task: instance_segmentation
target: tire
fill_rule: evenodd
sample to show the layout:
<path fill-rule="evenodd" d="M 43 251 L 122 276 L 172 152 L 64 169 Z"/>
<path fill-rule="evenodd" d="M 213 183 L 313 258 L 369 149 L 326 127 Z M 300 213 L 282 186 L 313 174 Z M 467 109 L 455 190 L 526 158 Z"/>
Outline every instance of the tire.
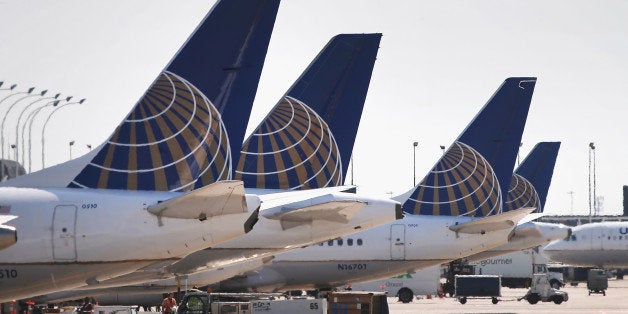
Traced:
<path fill-rule="evenodd" d="M 602 292 L 604 297 L 606 294 L 604 289 Z"/>
<path fill-rule="evenodd" d="M 467 301 L 468 300 L 464 297 L 463 297 L 459 299 L 459 301 L 461 304 L 465 304 Z"/>
<path fill-rule="evenodd" d="M 531 304 L 535 304 L 539 302 L 540 300 L 540 296 L 537 294 L 532 294 L 527 297 L 527 301 Z"/>
<path fill-rule="evenodd" d="M 560 305 L 563 301 L 563 298 L 558 296 L 556 296 L 553 298 L 553 302 L 558 305 L 559 303 Z"/>
<path fill-rule="evenodd" d="M 410 289 L 406 287 L 404 287 L 400 289 L 397 294 L 399 299 L 402 303 L 408 303 L 412 302 L 414 295 L 413 291 Z"/>
<path fill-rule="evenodd" d="M 495 297 L 493 297 L 491 301 L 493 305 L 494 304 L 497 304 L 499 300 Z"/>

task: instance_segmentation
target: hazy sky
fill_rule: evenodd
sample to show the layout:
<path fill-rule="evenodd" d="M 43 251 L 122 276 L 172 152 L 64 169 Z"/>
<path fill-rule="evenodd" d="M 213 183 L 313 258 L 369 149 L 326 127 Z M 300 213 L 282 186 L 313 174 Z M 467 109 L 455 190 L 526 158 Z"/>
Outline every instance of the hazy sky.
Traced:
<path fill-rule="evenodd" d="M 604 214 L 621 213 L 623 184 L 628 184 L 627 102 L 628 70 L 628 1 L 461 1 L 284 0 L 280 7 L 249 126 L 250 132 L 334 34 L 382 32 L 383 36 L 354 151 L 355 181 L 362 191 L 378 195 L 399 194 L 412 187 L 413 142 L 417 140 L 417 182 L 423 177 L 441 154 L 440 145 L 450 145 L 507 76 L 538 76 L 521 150 L 522 159 L 538 141 L 562 141 L 562 145 L 546 205 L 546 213 L 567 214 L 571 212 L 569 191 L 573 191 L 573 214 L 588 214 L 588 142 L 596 142 L 597 151 L 597 195 L 604 197 Z M 46 139 L 46 159 L 49 166 L 69 158 L 69 140 L 75 140 L 74 157 L 85 153 L 87 144 L 98 145 L 108 137 L 206 13 L 215 1 L 186 0 L 84 1 L 0 0 L 0 80 L 18 84 L 20 90 L 31 86 L 88 100 L 85 105 L 61 109 L 49 123 Z M 35 136 L 33 169 L 41 169 L 40 137 Z M 8 117 L 6 138 L 14 137 L 16 110 Z M 6 112 L 7 102 L 0 105 L 0 115 Z M 0 99 L 9 93 L 0 90 Z M 39 119 L 34 128 L 41 130 Z"/>

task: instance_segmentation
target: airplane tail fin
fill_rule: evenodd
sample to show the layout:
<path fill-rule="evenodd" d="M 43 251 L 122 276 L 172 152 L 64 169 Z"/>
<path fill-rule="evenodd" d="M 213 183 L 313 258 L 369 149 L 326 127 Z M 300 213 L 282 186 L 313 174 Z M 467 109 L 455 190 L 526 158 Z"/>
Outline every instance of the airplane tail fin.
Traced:
<path fill-rule="evenodd" d="M 536 78 L 518 77 L 507 79 L 427 175 L 409 194 L 403 205 L 404 212 L 411 214 L 434 215 L 463 215 L 479 217 L 500 213 L 502 206 L 502 197 L 506 195 L 508 187 L 499 182 L 510 182 L 517 152 L 521 139 L 536 81 Z"/>
<path fill-rule="evenodd" d="M 232 175 L 232 158 L 239 153 L 259 80 L 280 0 L 224 0 L 217 2 L 209 13 L 107 141 L 84 158 L 57 166 L 65 181 L 51 184 L 57 186 L 136 190 L 188 191 L 221 180 L 230 179 Z M 38 186 L 51 186 L 50 180 L 54 176 L 47 176 L 48 181 Z"/>
<path fill-rule="evenodd" d="M 541 142 L 536 145 L 530 153 L 516 169 L 511 181 L 509 193 L 505 204 L 504 211 L 525 207 L 537 207 L 537 213 L 543 212 L 544 206 L 551 181 L 555 164 L 560 146 L 561 142 Z"/>
<path fill-rule="evenodd" d="M 380 41 L 382 34 L 343 34 L 334 36 L 300 77 L 244 143 L 236 171 L 235 179 L 244 181 L 246 187 L 274 189 L 305 189 L 339 185 L 343 184 L 352 151 Z"/>

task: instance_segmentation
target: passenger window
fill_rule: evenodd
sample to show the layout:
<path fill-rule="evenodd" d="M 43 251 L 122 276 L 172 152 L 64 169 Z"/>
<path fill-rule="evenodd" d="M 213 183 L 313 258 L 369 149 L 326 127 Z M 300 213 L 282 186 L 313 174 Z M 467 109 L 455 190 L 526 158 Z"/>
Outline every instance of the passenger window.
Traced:
<path fill-rule="evenodd" d="M 357 245 L 360 246 L 364 243 L 363 242 L 362 239 L 357 239 Z"/>
<path fill-rule="evenodd" d="M 347 244 L 348 246 L 352 246 L 353 244 L 353 239 L 349 238 L 348 240 L 347 238 Z"/>
<path fill-rule="evenodd" d="M 343 240 L 342 239 L 338 239 L 337 242 L 338 246 L 342 246 L 343 244 Z"/>

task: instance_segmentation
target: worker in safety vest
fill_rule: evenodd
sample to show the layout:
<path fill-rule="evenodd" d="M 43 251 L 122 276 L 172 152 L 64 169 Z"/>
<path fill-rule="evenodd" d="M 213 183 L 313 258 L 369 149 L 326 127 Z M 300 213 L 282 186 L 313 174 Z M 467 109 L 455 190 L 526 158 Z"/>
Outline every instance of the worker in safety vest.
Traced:
<path fill-rule="evenodd" d="M 173 295 L 173 293 L 169 293 L 168 297 L 165 298 L 162 303 L 162 313 L 165 314 L 173 314 L 173 308 L 177 305 L 176 300 Z"/>

